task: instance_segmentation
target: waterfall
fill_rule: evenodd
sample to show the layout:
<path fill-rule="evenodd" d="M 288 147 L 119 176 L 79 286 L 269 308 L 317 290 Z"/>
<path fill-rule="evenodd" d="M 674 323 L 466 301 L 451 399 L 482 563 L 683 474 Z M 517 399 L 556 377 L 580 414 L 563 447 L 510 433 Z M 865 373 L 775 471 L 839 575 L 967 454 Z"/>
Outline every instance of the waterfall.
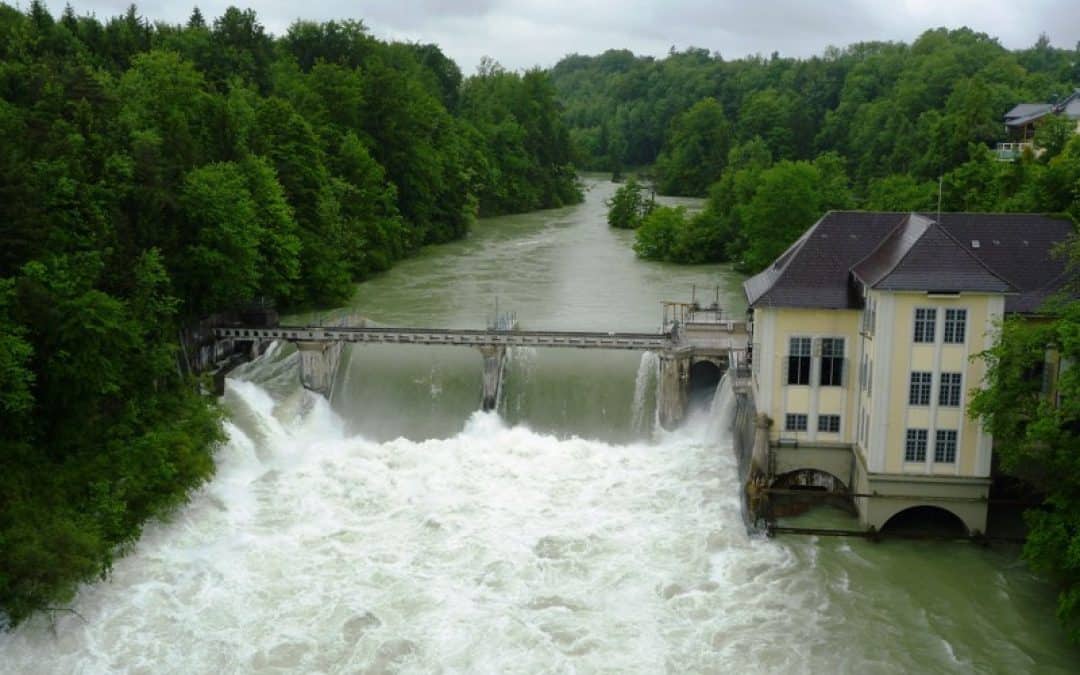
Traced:
<path fill-rule="evenodd" d="M 632 427 L 635 432 L 647 431 L 647 409 L 651 394 L 655 400 L 655 391 L 658 380 L 659 365 L 660 361 L 658 355 L 652 352 L 644 352 L 641 357 L 635 381 L 635 387 L 632 408 Z"/>
<path fill-rule="evenodd" d="M 524 394 L 521 384 L 529 382 L 534 376 L 536 368 L 537 350 L 533 347 L 509 347 L 506 351 L 506 360 L 503 377 L 499 384 L 496 409 L 499 414 L 504 417 L 511 413 L 520 414 L 522 410 Z M 507 387 L 507 378 L 511 377 L 512 372 L 516 374 L 516 382 Z"/>
<path fill-rule="evenodd" d="M 711 440 L 722 438 L 730 439 L 734 416 L 734 391 L 728 372 L 721 377 L 714 394 L 709 412 L 707 432 L 707 437 Z"/>

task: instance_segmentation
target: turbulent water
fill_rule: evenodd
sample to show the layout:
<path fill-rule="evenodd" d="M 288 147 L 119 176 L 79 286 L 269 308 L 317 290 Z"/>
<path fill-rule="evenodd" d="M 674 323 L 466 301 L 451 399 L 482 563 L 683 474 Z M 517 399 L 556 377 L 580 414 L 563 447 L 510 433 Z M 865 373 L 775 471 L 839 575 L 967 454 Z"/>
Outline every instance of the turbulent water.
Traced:
<path fill-rule="evenodd" d="M 513 349 L 496 413 L 479 413 L 480 356 L 464 348 L 359 347 L 349 354 L 331 404 L 300 389 L 295 351 L 283 346 L 237 372 L 226 392 L 229 441 L 218 453 L 218 474 L 171 522 L 151 524 L 135 552 L 118 562 L 110 580 L 83 589 L 70 612 L 37 619 L 0 638 L 0 671 L 14 673 L 205 673 L 209 672 L 438 673 L 1075 672 L 1076 657 L 1052 619 L 1053 592 L 1016 561 L 1016 551 L 956 545 L 805 539 L 765 539 L 747 535 L 740 513 L 740 486 L 728 431 L 734 402 L 726 383 L 675 433 L 655 426 L 656 356 Z M 611 187 L 598 182 L 583 207 L 484 222 L 470 240 L 433 251 L 358 289 L 357 309 L 386 324 L 481 326 L 494 295 L 518 310 L 524 327 L 651 329 L 659 320 L 657 299 L 684 297 L 692 284 L 721 286 L 722 300 L 738 311 L 734 274 L 722 267 L 677 268 L 634 261 L 624 235 L 605 228 L 601 203 Z M 844 522 L 845 515 L 817 512 L 805 522 Z"/>

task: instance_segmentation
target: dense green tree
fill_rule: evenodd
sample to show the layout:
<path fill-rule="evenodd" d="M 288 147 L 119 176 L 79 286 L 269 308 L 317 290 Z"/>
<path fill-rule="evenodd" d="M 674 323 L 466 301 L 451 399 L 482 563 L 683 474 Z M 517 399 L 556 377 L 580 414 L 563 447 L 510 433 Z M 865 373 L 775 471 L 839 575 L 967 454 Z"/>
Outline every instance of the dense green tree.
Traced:
<path fill-rule="evenodd" d="M 634 250 L 642 258 L 666 261 L 675 260 L 675 252 L 679 245 L 679 241 L 686 226 L 686 212 L 685 207 L 666 207 L 660 206 L 644 217 L 635 237 Z"/>
<path fill-rule="evenodd" d="M 853 201 L 840 160 L 834 155 L 826 155 L 813 162 L 797 161 L 783 161 L 762 172 L 759 178 L 760 182 L 753 196 L 743 209 L 744 227 L 740 236 L 746 243 L 739 265 L 750 271 L 757 271 L 766 267 L 827 210 L 851 208 Z"/>
<path fill-rule="evenodd" d="M 640 226 L 644 218 L 656 207 L 653 198 L 645 195 L 646 187 L 637 181 L 634 177 L 629 177 L 625 184 L 619 187 L 611 199 L 607 201 L 608 211 L 607 219 L 610 226 L 623 229 L 634 229 Z"/>
<path fill-rule="evenodd" d="M 664 150 L 657 159 L 656 173 L 658 178 L 658 186 L 662 193 L 695 196 L 703 196 L 711 184 L 718 180 L 723 170 L 730 147 L 730 129 L 722 108 L 716 100 L 709 98 L 699 102 L 674 120 L 672 131 Z"/>
<path fill-rule="evenodd" d="M 474 176 L 481 216 L 511 210 L 549 208 L 580 201 L 582 197 L 571 163 L 568 134 L 562 124 L 554 90 L 546 73 L 534 69 L 522 75 L 507 72 L 494 62 L 485 62 L 478 74 L 467 79 L 461 93 L 461 114 L 475 130 L 474 138 L 482 145 L 482 161 L 475 163 L 479 170 Z"/>
<path fill-rule="evenodd" d="M 1076 133 L 1076 121 L 1064 116 L 1053 115 L 1043 120 L 1036 130 L 1034 141 L 1035 145 L 1043 151 L 1048 158 L 1056 157 L 1062 152 L 1069 141 Z"/>
<path fill-rule="evenodd" d="M 197 300 L 196 311 L 205 315 L 214 308 L 236 306 L 255 297 L 260 281 L 259 251 L 260 235 L 255 203 L 247 187 L 245 177 L 239 166 L 231 163 L 218 163 L 200 167 L 188 175 L 181 190 L 179 207 L 184 215 L 185 230 L 191 233 L 191 240 L 185 251 L 180 276 L 187 280 L 184 296 Z"/>
<path fill-rule="evenodd" d="M 938 185 L 930 181 L 921 182 L 909 174 L 895 174 L 879 179 L 874 179 L 870 182 L 864 206 L 869 210 L 890 211 L 933 211 L 937 208 Z"/>
<path fill-rule="evenodd" d="M 1006 321 L 997 345 L 982 355 L 987 364 L 986 388 L 975 391 L 969 411 L 980 418 L 994 437 L 994 451 L 1004 470 L 1023 479 L 1047 495 L 1044 505 L 1025 514 L 1030 529 L 1023 554 L 1035 569 L 1048 575 L 1060 584 L 1058 616 L 1076 642 L 1080 639 L 1080 457 L 1076 450 L 1080 445 L 1080 369 L 1075 364 L 1080 363 L 1080 302 L 1074 300 L 1055 308 L 1050 321 L 1034 322 L 1019 318 Z M 1059 376 L 1046 371 L 1048 353 L 1053 355 L 1052 368 L 1062 359 L 1067 365 Z"/>

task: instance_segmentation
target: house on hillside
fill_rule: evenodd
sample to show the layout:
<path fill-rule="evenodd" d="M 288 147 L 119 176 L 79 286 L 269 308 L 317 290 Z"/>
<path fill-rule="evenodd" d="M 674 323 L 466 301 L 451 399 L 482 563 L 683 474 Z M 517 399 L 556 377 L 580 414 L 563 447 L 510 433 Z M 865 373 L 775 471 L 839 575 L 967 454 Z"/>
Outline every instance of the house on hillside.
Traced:
<path fill-rule="evenodd" d="M 814 485 L 835 485 L 852 494 L 862 525 L 880 530 L 894 517 L 913 508 L 952 513 L 969 533 L 985 532 L 993 438 L 966 414 L 970 391 L 982 384 L 986 366 L 974 356 L 993 345 L 999 320 L 1006 314 L 1031 314 L 1066 281 L 1065 263 L 1051 255 L 1052 249 L 1075 231 L 1071 222 L 1039 215 L 954 213 L 829 212 L 765 270 L 743 283 L 751 314 L 751 386 L 757 409 L 773 420 L 769 438 L 769 485 L 783 487 Z"/>
<path fill-rule="evenodd" d="M 1026 148 L 1034 151 L 1033 141 L 1037 126 L 1049 115 L 1063 116 L 1075 122 L 1080 133 L 1080 88 L 1056 103 L 1022 103 L 1015 106 L 1004 115 L 1005 128 L 1008 140 L 997 145 L 997 155 L 999 160 L 1012 161 L 1019 157 Z"/>

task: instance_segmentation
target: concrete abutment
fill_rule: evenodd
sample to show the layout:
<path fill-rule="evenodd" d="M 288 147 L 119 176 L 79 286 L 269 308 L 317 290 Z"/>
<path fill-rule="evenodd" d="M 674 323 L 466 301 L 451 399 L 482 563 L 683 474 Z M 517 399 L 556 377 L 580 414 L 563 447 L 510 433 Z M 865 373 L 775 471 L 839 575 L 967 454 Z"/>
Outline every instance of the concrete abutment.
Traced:
<path fill-rule="evenodd" d="M 943 535 L 950 525 L 957 536 L 978 536 L 986 531 L 990 479 L 942 475 L 870 473 L 858 450 L 848 444 L 809 443 L 789 444 L 771 440 L 769 434 L 772 420 L 760 413 L 756 418 L 752 447 L 748 448 L 749 434 L 736 435 L 736 450 L 750 457 L 745 473 L 748 517 L 751 523 L 772 523 L 775 518 L 795 514 L 814 504 L 832 504 L 849 508 L 858 516 L 860 527 L 868 533 L 882 532 L 903 521 L 902 534 L 910 535 L 914 531 L 930 536 Z M 793 502 L 801 504 L 802 509 L 792 507 Z M 784 528 L 784 531 L 796 531 L 800 528 Z"/>
<path fill-rule="evenodd" d="M 334 384 L 336 380 L 344 343 L 340 342 L 313 342 L 297 341 L 296 345 L 300 356 L 300 376 L 301 382 L 305 389 L 321 394 L 327 398 L 331 398 Z"/>

